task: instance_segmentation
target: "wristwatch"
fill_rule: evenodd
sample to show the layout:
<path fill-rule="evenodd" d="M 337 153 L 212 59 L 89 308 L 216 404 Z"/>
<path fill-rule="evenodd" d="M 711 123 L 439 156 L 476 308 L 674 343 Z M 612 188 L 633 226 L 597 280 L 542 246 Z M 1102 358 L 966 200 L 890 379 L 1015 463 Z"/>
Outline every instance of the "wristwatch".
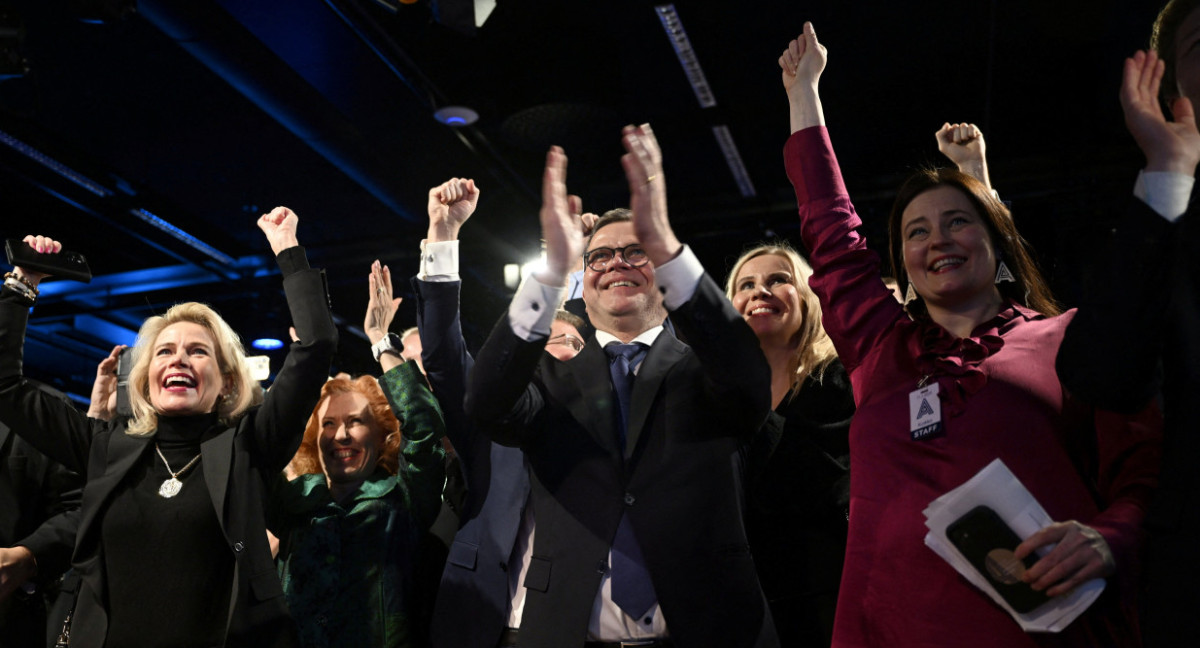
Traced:
<path fill-rule="evenodd" d="M 371 347 L 371 350 L 375 360 L 379 361 L 381 356 L 385 353 L 391 353 L 397 356 L 401 356 L 403 345 L 401 338 L 395 333 L 389 332 Z"/>

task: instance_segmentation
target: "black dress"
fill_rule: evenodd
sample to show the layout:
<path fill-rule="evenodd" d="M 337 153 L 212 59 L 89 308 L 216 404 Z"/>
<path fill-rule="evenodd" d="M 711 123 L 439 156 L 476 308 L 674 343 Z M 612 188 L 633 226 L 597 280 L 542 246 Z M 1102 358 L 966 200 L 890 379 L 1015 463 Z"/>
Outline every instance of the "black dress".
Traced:
<path fill-rule="evenodd" d="M 747 501 L 745 521 L 751 549 L 764 592 L 767 597 L 782 646 L 830 646 L 834 615 L 846 546 L 849 497 L 849 454 L 848 431 L 855 408 L 848 377 L 840 362 L 834 361 L 826 370 L 821 382 L 808 378 L 794 398 L 782 401 L 750 444 L 742 449 Z"/>

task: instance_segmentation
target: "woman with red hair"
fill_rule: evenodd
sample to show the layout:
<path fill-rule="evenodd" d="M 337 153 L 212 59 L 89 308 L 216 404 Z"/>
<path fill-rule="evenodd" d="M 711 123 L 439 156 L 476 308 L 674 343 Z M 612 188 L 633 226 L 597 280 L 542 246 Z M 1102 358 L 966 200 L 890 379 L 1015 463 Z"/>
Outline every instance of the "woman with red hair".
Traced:
<path fill-rule="evenodd" d="M 415 362 L 411 361 L 390 370 L 385 383 L 392 391 L 386 395 L 374 377 L 333 378 L 324 385 L 319 402 L 306 427 L 303 441 L 290 467 L 299 477 L 280 486 L 272 529 L 280 537 L 280 572 L 288 603 L 305 646 L 407 646 L 412 644 L 413 582 L 419 540 L 437 514 L 444 475 L 441 439 L 445 432 L 441 412 Z"/>

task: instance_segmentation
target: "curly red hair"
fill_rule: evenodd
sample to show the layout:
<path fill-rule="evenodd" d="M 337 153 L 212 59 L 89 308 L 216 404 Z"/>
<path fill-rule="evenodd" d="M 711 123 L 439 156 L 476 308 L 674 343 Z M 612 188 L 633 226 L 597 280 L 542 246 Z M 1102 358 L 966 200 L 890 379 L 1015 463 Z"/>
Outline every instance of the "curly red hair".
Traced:
<path fill-rule="evenodd" d="M 382 389 L 373 377 L 364 375 L 354 379 L 340 377 L 331 379 L 323 386 L 320 398 L 306 425 L 303 440 L 289 467 L 296 475 L 321 473 L 319 442 L 321 427 L 318 413 L 325 402 L 336 394 L 359 393 L 369 401 L 367 411 L 372 423 L 382 430 L 386 439 L 377 464 L 391 474 L 396 474 L 399 467 L 399 457 L 402 441 L 401 427 Z"/>

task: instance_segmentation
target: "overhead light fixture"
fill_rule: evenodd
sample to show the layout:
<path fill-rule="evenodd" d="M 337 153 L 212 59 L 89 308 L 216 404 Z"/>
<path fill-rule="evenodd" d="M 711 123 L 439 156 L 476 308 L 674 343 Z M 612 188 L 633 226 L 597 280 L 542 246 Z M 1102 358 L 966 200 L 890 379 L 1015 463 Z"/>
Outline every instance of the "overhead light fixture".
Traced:
<path fill-rule="evenodd" d="M 472 109 L 464 106 L 445 106 L 434 112 L 434 117 L 440 122 L 446 125 L 454 127 L 459 127 L 468 126 L 475 123 L 479 117 L 478 113 Z"/>
<path fill-rule="evenodd" d="M 674 5 L 667 4 L 656 6 L 655 10 L 666 33 L 685 72 L 687 78 L 701 107 L 710 108 L 717 105 L 715 96 L 709 84 Z"/>
<path fill-rule="evenodd" d="M 251 346 L 256 349 L 263 350 L 273 350 L 281 348 L 284 346 L 283 341 L 275 338 L 259 338 L 251 341 Z"/>

